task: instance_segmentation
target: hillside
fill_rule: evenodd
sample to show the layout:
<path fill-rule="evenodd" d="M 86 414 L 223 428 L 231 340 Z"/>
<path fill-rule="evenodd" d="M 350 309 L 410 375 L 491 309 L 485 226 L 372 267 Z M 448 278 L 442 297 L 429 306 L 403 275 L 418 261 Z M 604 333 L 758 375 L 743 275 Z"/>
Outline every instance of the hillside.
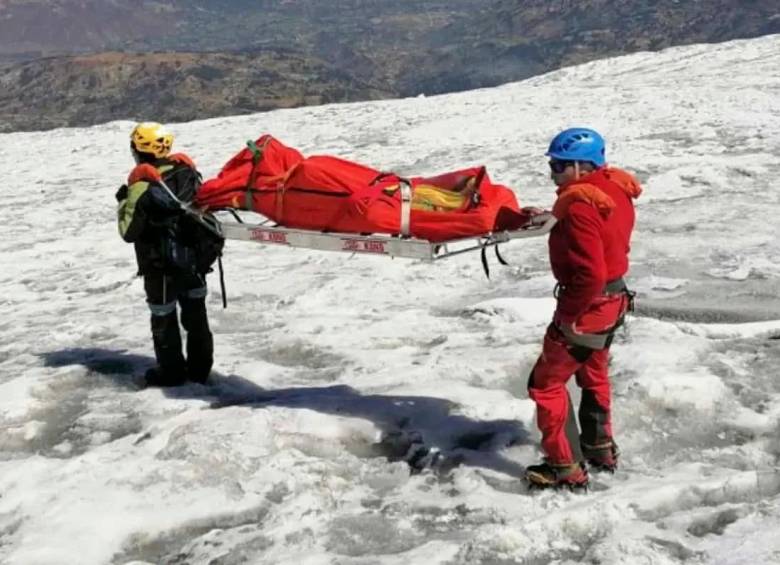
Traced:
<path fill-rule="evenodd" d="M 217 0 L 140 0 L 132 5 L 114 0 L 0 0 L 0 60 L 7 64 L 0 68 L 0 101 L 6 108 L 0 131 L 68 125 L 84 125 L 138 115 L 136 84 L 176 85 L 162 96 L 173 105 L 153 101 L 151 109 L 163 121 L 222 115 L 312 103 L 433 94 L 479 88 L 519 80 L 565 66 L 614 55 L 699 42 L 715 42 L 780 33 L 780 9 L 774 0 L 659 1 L 652 4 L 639 0 L 448 0 L 335 0 L 239 1 Z M 98 73 L 100 88 L 81 89 L 83 60 L 71 56 L 106 52 L 126 52 L 136 68 L 135 83 L 124 82 L 127 72 L 111 66 L 129 64 L 115 55 L 94 58 L 86 80 Z M 193 58 L 200 52 L 220 73 L 197 72 L 188 83 L 185 75 L 192 66 L 184 64 L 171 76 L 164 76 L 169 67 L 157 63 L 161 52 Z M 246 95 L 246 85 L 255 82 L 270 91 L 257 100 Z M 275 76 L 272 84 L 260 77 L 267 71 Z M 31 87 L 29 77 L 42 77 Z M 73 92 L 60 91 L 73 84 Z"/>
<path fill-rule="evenodd" d="M 119 119 L 143 120 L 152 117 L 167 121 L 187 121 L 215 115 L 238 114 L 281 108 L 391 97 L 393 92 L 373 87 L 322 61 L 290 53 L 227 54 L 223 53 L 181 53 L 128 54 L 115 52 L 95 55 L 45 58 L 0 69 L 0 131 L 23 129 L 41 129 L 104 122 Z"/>

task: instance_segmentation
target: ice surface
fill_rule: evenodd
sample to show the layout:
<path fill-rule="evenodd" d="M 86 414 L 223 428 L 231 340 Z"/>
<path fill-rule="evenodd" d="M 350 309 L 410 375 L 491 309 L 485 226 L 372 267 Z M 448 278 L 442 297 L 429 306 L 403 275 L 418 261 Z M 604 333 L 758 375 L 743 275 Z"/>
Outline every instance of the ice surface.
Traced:
<path fill-rule="evenodd" d="M 436 265 L 229 243 L 226 253 L 229 308 L 223 311 L 214 279 L 209 304 L 216 344 L 216 374 L 211 383 L 169 390 L 141 389 L 139 375 L 153 363 L 143 291 L 134 274 L 133 250 L 116 235 L 114 192 L 131 165 L 126 145 L 130 122 L 48 132 L 0 134 L 0 162 L 5 173 L 0 214 L 0 562 L 17 564 L 194 563 L 326 564 L 767 563 L 780 563 L 780 299 L 779 193 L 775 188 L 780 149 L 780 35 L 716 45 L 699 45 L 590 63 L 502 87 L 447 96 L 307 108 L 173 125 L 179 150 L 189 152 L 209 177 L 247 140 L 267 131 L 307 153 L 331 153 L 402 173 L 428 174 L 484 162 L 495 180 L 513 187 L 524 205 L 550 206 L 554 196 L 542 154 L 550 137 L 562 127 L 585 124 L 601 129 L 609 141 L 609 161 L 636 171 L 647 189 L 639 202 L 630 283 L 639 292 L 638 311 L 613 348 L 615 426 L 624 464 L 615 476 L 597 477 L 590 493 L 527 492 L 518 478 L 526 465 L 539 459 L 534 408 L 524 388 L 553 306 L 544 240 L 507 243 L 501 252 L 514 264 L 485 279 L 477 256 L 459 256 Z M 410 469 L 409 460 L 434 462 L 434 469 Z"/>

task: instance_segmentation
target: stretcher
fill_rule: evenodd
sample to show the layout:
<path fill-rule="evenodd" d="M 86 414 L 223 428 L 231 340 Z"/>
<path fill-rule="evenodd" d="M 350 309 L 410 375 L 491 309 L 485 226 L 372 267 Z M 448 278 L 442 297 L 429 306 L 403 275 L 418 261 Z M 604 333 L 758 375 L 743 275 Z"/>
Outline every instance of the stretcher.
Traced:
<path fill-rule="evenodd" d="M 433 242 L 419 238 L 378 234 L 337 233 L 291 228 L 275 225 L 266 220 L 258 223 L 250 223 L 235 212 L 232 217 L 223 212 L 218 215 L 221 234 L 228 240 L 246 241 L 264 245 L 271 245 L 314 250 L 344 252 L 355 254 L 379 255 L 432 262 L 468 252 L 485 250 L 516 239 L 523 239 L 546 235 L 556 223 L 556 219 L 548 212 L 535 215 L 526 225 L 518 229 L 493 232 L 480 235 Z"/>

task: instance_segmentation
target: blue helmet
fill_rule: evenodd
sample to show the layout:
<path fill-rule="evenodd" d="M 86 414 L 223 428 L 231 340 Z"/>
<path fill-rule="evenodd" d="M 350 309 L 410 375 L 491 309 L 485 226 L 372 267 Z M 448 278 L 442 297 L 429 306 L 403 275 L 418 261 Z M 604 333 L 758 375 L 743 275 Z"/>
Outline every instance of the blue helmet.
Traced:
<path fill-rule="evenodd" d="M 598 167 L 605 165 L 605 142 L 602 136 L 594 130 L 587 128 L 570 128 L 559 133 L 553 138 L 545 155 L 561 161 L 586 161 L 591 162 Z"/>

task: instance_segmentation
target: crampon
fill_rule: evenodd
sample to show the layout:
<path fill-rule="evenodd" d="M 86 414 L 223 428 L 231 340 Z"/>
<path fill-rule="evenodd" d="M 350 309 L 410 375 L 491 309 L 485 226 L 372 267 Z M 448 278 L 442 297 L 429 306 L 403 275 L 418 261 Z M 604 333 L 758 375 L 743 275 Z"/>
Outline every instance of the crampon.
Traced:
<path fill-rule="evenodd" d="M 582 451 L 590 469 L 597 472 L 603 472 L 614 473 L 617 469 L 620 452 L 618 446 L 611 440 L 601 445 L 593 446 L 585 444 L 581 444 Z"/>
<path fill-rule="evenodd" d="M 525 479 L 527 482 L 530 490 L 534 490 L 552 488 L 556 489 L 567 488 L 572 491 L 579 490 L 587 490 L 589 481 L 587 470 L 583 463 L 561 464 L 553 464 L 547 462 L 540 464 L 527 467 L 525 474 Z"/>

